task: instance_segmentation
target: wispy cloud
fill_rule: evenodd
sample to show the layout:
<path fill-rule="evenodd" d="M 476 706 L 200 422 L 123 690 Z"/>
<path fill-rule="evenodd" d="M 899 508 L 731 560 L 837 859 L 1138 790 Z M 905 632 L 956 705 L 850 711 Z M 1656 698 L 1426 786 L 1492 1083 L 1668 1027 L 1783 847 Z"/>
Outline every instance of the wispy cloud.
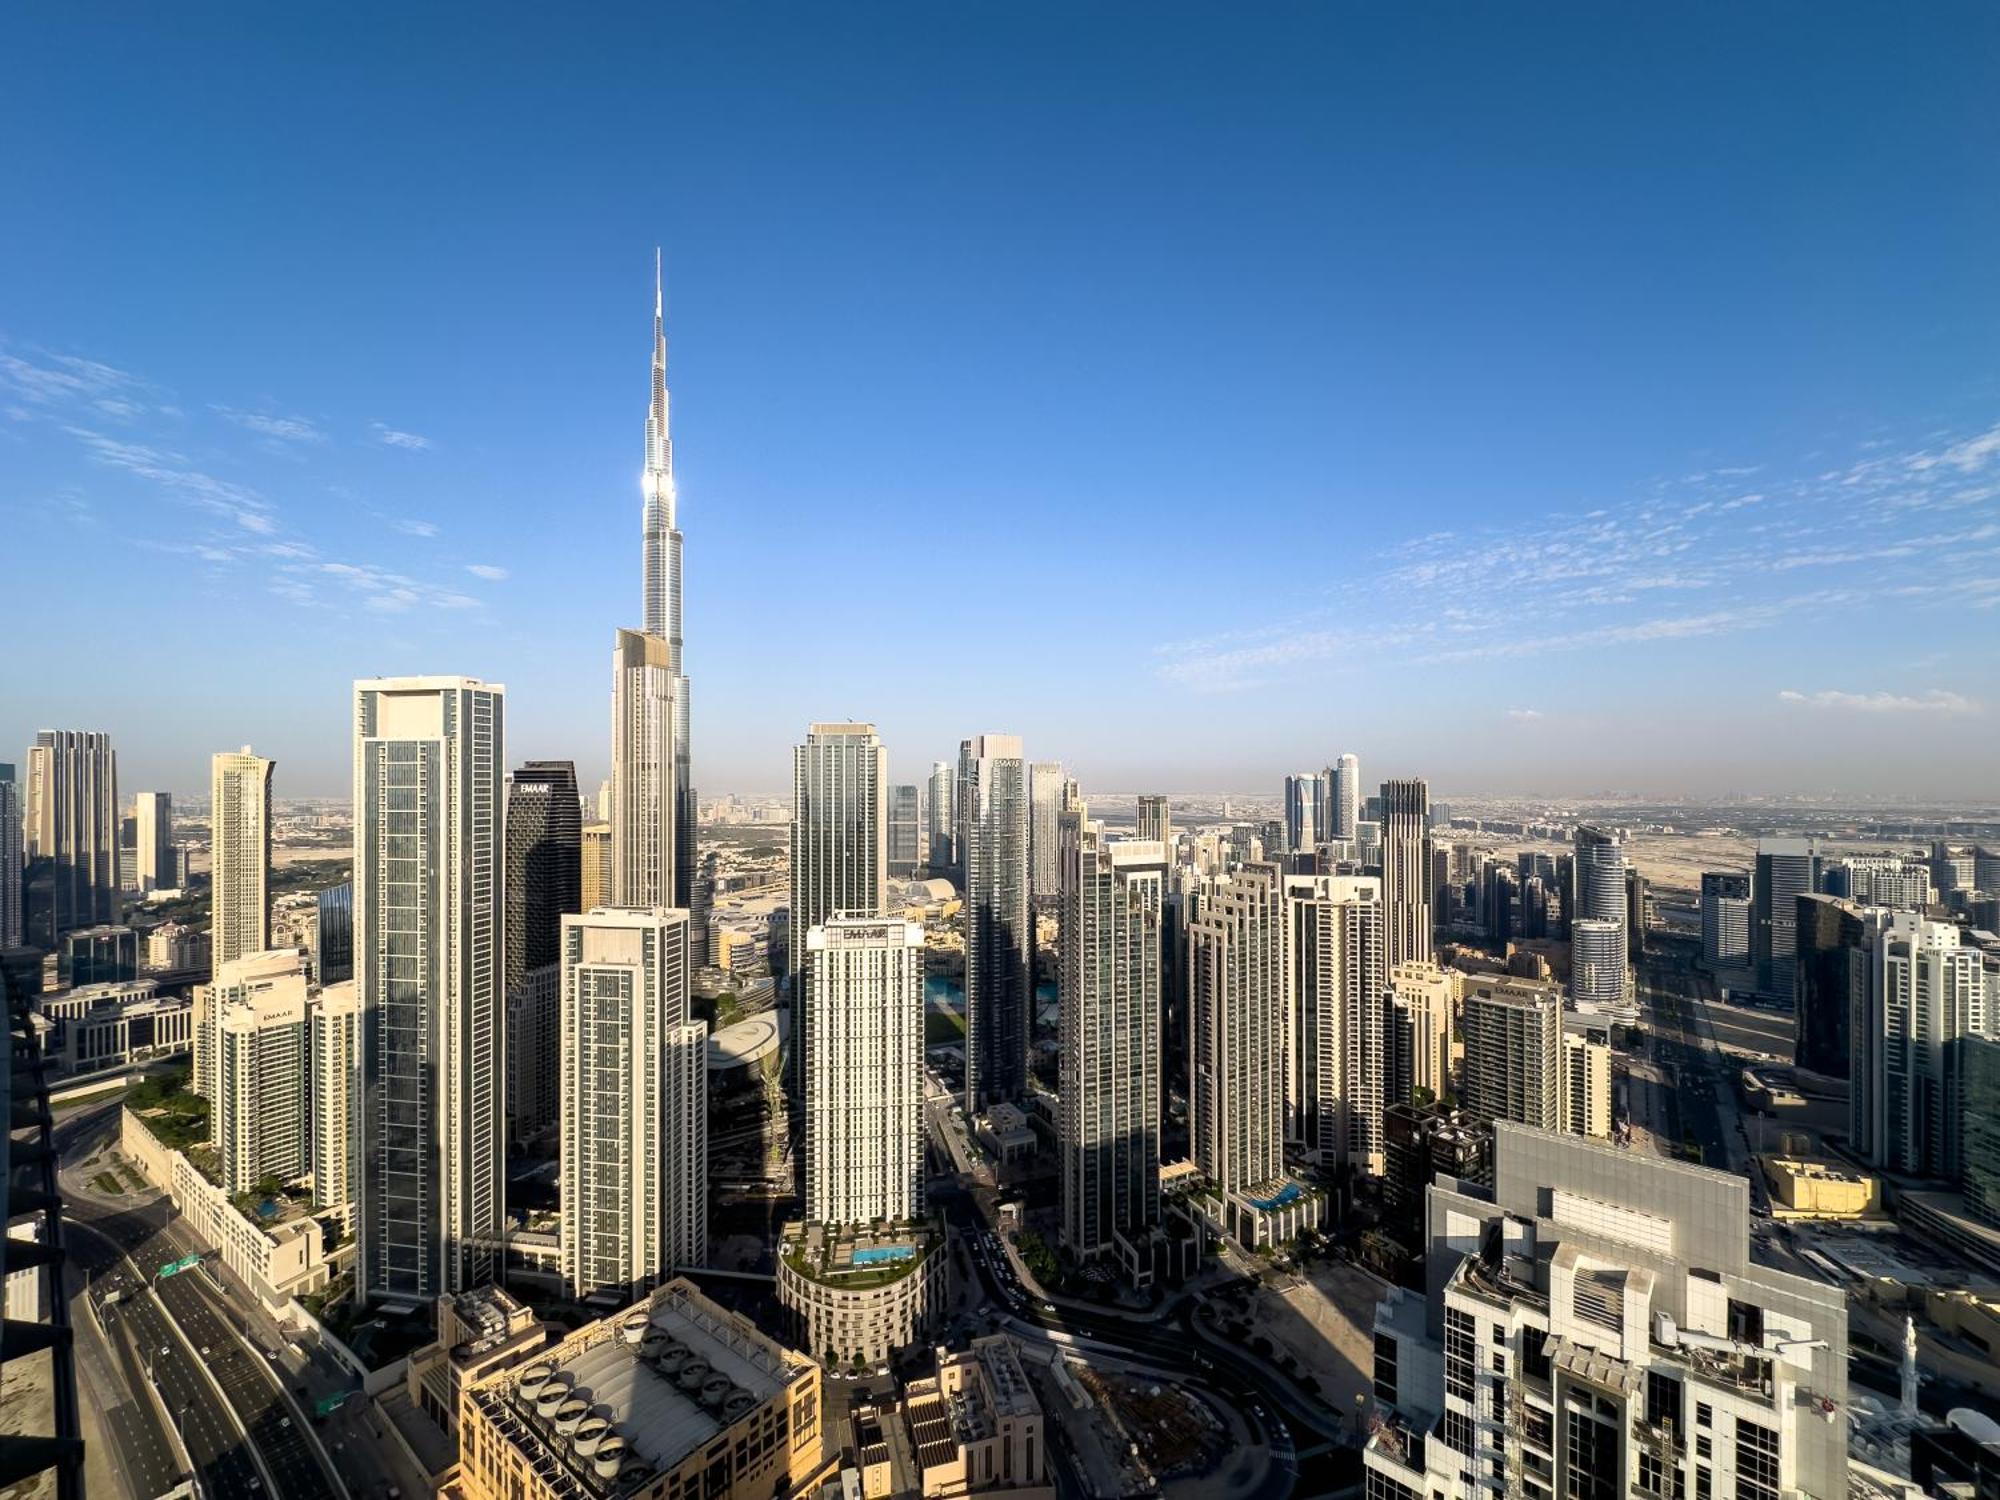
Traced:
<path fill-rule="evenodd" d="M 209 522 L 190 526 L 186 512 L 174 517 L 169 534 L 160 536 L 117 490 L 84 482 L 47 509 L 78 524 L 97 525 L 115 500 L 127 508 L 117 520 L 119 538 L 131 545 L 263 582 L 272 595 L 305 609 L 361 609 L 371 614 L 479 610 L 482 603 L 457 584 L 436 581 L 368 561 L 334 557 L 289 525 L 282 509 L 261 487 L 234 476 L 234 471 L 275 452 L 293 455 L 326 444 L 329 436 L 314 420 L 273 409 L 254 411 L 218 403 L 195 409 L 216 419 L 206 436 L 149 380 L 111 365 L 79 357 L 0 348 L 0 408 L 26 441 L 73 442 L 92 468 L 128 477 Z M 430 446 L 426 438 L 374 424 L 379 442 L 417 450 Z M 403 535 L 433 538 L 441 529 L 432 521 L 407 517 L 389 521 Z M 475 575 L 495 580 L 508 576 L 497 564 L 479 564 Z M 351 507 L 355 497 L 329 485 Z"/>
<path fill-rule="evenodd" d="M 490 581 L 504 581 L 511 575 L 506 567 L 488 564 L 467 564 L 466 571 L 482 579 Z"/>
<path fill-rule="evenodd" d="M 1717 467 L 1650 485 L 1623 502 L 1581 504 L 1503 527 L 1437 530 L 1355 559 L 1331 577 L 1317 602 L 1297 601 L 1285 616 L 1158 648 L 1155 672 L 1165 681 L 1199 691 L 1239 691 L 1314 672 L 1335 672 L 1352 653 L 1366 652 L 1374 661 L 1463 662 L 1731 635 L 1887 603 L 2000 608 L 2000 425 L 1970 435 L 1946 434 L 1915 446 L 1873 440 L 1845 465 L 1826 469 L 1823 455 L 1789 475 L 1773 464 Z M 1781 596 L 1771 586 L 1781 576 L 1793 585 Z M 1701 607 L 1672 607 L 1674 595 Z"/>
<path fill-rule="evenodd" d="M 304 444 L 318 444 L 326 441 L 326 435 L 310 419 L 243 411 L 220 405 L 213 408 L 227 420 L 247 430 L 283 443 Z"/>
<path fill-rule="evenodd" d="M 1546 717 L 1541 710 L 1527 707 L 1517 707 L 1506 710 L 1506 716 L 1509 720 L 1518 721 L 1533 721 Z"/>
<path fill-rule="evenodd" d="M 274 529 L 269 502 L 257 491 L 245 485 L 210 474 L 174 451 L 122 440 L 88 428 L 71 427 L 64 430 L 84 445 L 96 462 L 146 480 L 186 503 L 228 518 L 248 530 L 267 531 Z"/>
<path fill-rule="evenodd" d="M 1955 715 L 1977 713 L 1981 705 L 1964 695 L 1949 690 L 1933 689 L 1921 695 L 1904 695 L 1882 691 L 1864 693 L 1824 690 L 1808 694 L 1793 690 L 1784 690 L 1777 695 L 1780 702 L 1809 708 L 1869 714 L 1935 713 Z"/>
<path fill-rule="evenodd" d="M 413 451 L 427 450 L 432 447 L 431 440 L 419 434 L 392 428 L 380 422 L 373 422 L 371 427 L 377 441 L 383 445 Z"/>

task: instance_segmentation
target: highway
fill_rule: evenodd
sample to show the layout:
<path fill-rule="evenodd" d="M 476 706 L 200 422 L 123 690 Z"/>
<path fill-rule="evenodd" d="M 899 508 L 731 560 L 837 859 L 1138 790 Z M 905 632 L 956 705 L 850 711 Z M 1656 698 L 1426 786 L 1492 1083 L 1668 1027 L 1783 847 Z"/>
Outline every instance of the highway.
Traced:
<path fill-rule="evenodd" d="M 186 1444 L 206 1493 L 244 1496 L 270 1487 L 287 1500 L 341 1500 L 345 1493 L 308 1430 L 305 1416 L 268 1367 L 263 1353 L 247 1346 L 205 1266 L 161 1279 L 157 1268 L 200 1248 L 171 1230 L 175 1213 L 163 1198 L 128 1207 L 108 1205 L 69 1182 L 65 1187 L 65 1220 L 77 1229 L 78 1257 L 99 1297 L 111 1286 L 122 1288 L 121 1300 L 102 1312 L 110 1337 L 124 1324 L 142 1339 L 140 1354 L 160 1388 L 177 1423 L 184 1425 Z M 81 1156 L 117 1117 L 116 1109 L 89 1112 L 61 1123 L 57 1139 L 66 1156 Z M 147 1468 L 157 1468 L 157 1453 L 148 1448 Z"/>
<path fill-rule="evenodd" d="M 189 1455 L 202 1493 L 215 1496 L 247 1496 L 261 1491 L 265 1484 L 248 1446 L 229 1415 L 227 1407 L 200 1366 L 198 1353 L 174 1328 L 143 1279 L 114 1243 L 93 1225 L 73 1219 L 67 1242 L 91 1281 L 90 1295 L 99 1300 L 116 1291 L 120 1300 L 100 1309 L 99 1322 L 115 1349 L 129 1388 L 142 1400 L 149 1387 L 156 1391 Z M 132 1419 L 120 1424 L 135 1433 L 151 1426 L 136 1455 L 135 1492 L 153 1496 L 166 1489 L 147 1489 L 167 1464 L 178 1474 L 181 1467 L 170 1451 L 161 1459 L 156 1411 L 152 1425 Z"/>

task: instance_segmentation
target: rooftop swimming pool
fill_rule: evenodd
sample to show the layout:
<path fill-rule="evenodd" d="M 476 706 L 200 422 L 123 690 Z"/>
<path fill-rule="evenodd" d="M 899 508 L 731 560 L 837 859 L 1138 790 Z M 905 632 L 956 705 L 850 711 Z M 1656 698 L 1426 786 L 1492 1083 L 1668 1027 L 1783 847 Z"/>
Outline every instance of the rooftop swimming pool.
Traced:
<path fill-rule="evenodd" d="M 872 1266 L 910 1259 L 915 1253 L 913 1246 L 887 1246 L 858 1248 L 852 1252 L 851 1262 L 855 1267 Z"/>

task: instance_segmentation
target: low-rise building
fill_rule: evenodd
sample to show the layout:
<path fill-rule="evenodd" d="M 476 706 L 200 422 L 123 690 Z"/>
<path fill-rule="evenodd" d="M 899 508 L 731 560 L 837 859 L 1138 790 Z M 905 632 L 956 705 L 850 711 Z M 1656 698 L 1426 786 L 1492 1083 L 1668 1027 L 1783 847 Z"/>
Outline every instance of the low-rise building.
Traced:
<path fill-rule="evenodd" d="M 489 1375 L 465 1388 L 460 1397 L 458 1489 L 464 1500 L 764 1500 L 801 1491 L 826 1472 L 821 1414 L 822 1380 L 818 1365 L 761 1334 L 748 1320 L 709 1300 L 685 1279 L 674 1279 L 622 1313 L 592 1322 L 528 1362 Z"/>
<path fill-rule="evenodd" d="M 1028 1160 L 1036 1153 L 1037 1137 L 1024 1111 L 1009 1101 L 996 1101 L 978 1118 L 977 1133 L 982 1146 L 1004 1167 Z"/>
<path fill-rule="evenodd" d="M 263 1301 L 269 1313 L 288 1317 L 288 1303 L 326 1285 L 332 1274 L 321 1223 L 287 1203 L 273 1205 L 278 1217 L 261 1224 L 244 1215 L 220 1186 L 206 1177 L 184 1152 L 166 1147 L 135 1113 L 123 1109 L 120 1150 L 154 1186 L 163 1189 L 197 1240 L 219 1252 L 224 1265 Z"/>
<path fill-rule="evenodd" d="M 208 933 L 176 921 L 168 921 L 147 933 L 144 967 L 148 970 L 163 973 L 192 971 L 205 972 L 210 968 L 211 945 Z"/>
<path fill-rule="evenodd" d="M 1044 1416 L 1011 1339 L 998 1335 L 975 1339 L 967 1351 L 940 1354 L 937 1377 L 913 1382 L 907 1389 L 903 1409 L 924 1496 L 950 1500 L 954 1497 L 1003 1494 L 1022 1500 L 1052 1500 L 1056 1492 L 1049 1480 Z"/>
<path fill-rule="evenodd" d="M 1871 1175 L 1831 1163 L 1780 1156 L 1766 1156 L 1759 1159 L 1770 1187 L 1774 1217 L 1819 1218 L 1857 1218 L 1878 1213 L 1881 1205 L 1880 1182 Z"/>
<path fill-rule="evenodd" d="M 119 1069 L 189 1051 L 192 1037 L 192 1008 L 186 997 L 158 996 L 154 982 L 141 980 L 91 985 L 43 997 L 35 1023 L 42 1034 L 42 1049 L 51 1073 L 69 1076 Z"/>
<path fill-rule="evenodd" d="M 788 1224 L 781 1241 L 777 1276 L 779 1301 L 793 1315 L 798 1339 L 808 1352 L 831 1368 L 850 1363 L 860 1366 L 881 1365 L 900 1350 L 928 1341 L 942 1321 L 948 1292 L 948 1262 L 936 1231 L 928 1224 L 843 1228 L 812 1224 Z"/>
<path fill-rule="evenodd" d="M 438 1339 L 410 1354 L 406 1380 L 410 1401 L 446 1434 L 451 1452 L 456 1452 L 460 1406 L 465 1390 L 489 1376 L 527 1361 L 547 1346 L 551 1329 L 505 1290 L 491 1286 L 439 1297 L 436 1304 Z M 444 1481 L 449 1469 L 430 1476 L 434 1484 Z"/>

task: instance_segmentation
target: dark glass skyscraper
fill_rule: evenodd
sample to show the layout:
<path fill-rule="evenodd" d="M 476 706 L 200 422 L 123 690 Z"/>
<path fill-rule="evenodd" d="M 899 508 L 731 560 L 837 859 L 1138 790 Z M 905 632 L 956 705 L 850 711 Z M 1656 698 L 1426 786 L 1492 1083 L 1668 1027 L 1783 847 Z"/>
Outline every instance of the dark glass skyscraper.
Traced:
<path fill-rule="evenodd" d="M 560 917 L 581 910 L 581 814 L 574 765 L 569 761 L 529 761 L 509 777 L 507 800 L 506 859 L 505 990 L 511 995 L 525 974 L 560 961 Z"/>
<path fill-rule="evenodd" d="M 1751 926 L 1752 955 L 1760 988 L 1788 1003 L 1796 997 L 1796 897 L 1819 890 L 1821 863 L 1817 842 L 1809 838 L 1764 838 L 1758 842 L 1753 875 Z"/>
<path fill-rule="evenodd" d="M 1799 1067 L 1829 1078 L 1848 1079 L 1851 1065 L 1851 1020 L 1857 1005 L 1866 1005 L 1869 977 L 1864 945 L 1866 928 L 1857 907 L 1831 896 L 1803 894 L 1795 897 L 1796 969 L 1795 1063 Z"/>
<path fill-rule="evenodd" d="M 350 981 L 353 977 L 353 886 L 351 882 L 319 891 L 317 898 L 315 958 L 317 983 L 323 986 Z"/>

